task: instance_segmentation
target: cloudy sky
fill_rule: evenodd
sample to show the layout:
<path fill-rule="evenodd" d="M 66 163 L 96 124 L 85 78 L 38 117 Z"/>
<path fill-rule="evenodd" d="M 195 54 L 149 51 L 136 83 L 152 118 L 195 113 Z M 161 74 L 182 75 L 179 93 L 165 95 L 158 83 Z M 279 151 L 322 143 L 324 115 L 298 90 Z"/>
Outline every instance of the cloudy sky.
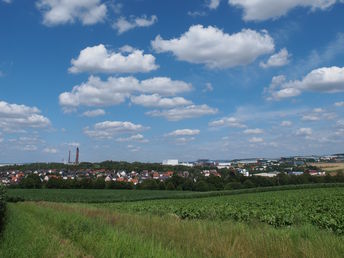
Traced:
<path fill-rule="evenodd" d="M 68 151 L 80 147 L 82 161 L 120 160 L 135 161 L 160 161 L 170 158 L 189 161 L 201 158 L 221 159 L 338 153 L 344 151 L 344 0 L 338 0 L 163 0 L 72 0 L 0 0 L 0 162 L 62 161 L 68 159 Z"/>

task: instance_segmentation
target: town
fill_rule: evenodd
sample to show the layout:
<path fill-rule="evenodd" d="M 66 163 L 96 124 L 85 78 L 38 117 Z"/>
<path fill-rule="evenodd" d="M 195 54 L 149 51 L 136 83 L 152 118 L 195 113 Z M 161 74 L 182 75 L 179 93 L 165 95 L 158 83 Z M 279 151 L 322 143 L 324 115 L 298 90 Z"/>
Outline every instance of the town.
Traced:
<path fill-rule="evenodd" d="M 40 163 L 16 165 L 4 165 L 0 166 L 0 182 L 4 185 L 12 187 L 37 188 L 36 186 L 28 183 L 24 184 L 25 178 L 33 176 L 48 188 L 109 188 L 130 189 L 134 188 L 161 189 L 167 189 L 168 183 L 172 181 L 173 185 L 169 187 L 171 190 L 179 187 L 175 180 L 170 180 L 173 176 L 186 180 L 191 184 L 195 184 L 199 181 L 204 181 L 213 186 L 209 178 L 216 178 L 222 182 L 220 187 L 210 187 L 210 190 L 218 190 L 225 189 L 227 183 L 229 189 L 234 187 L 232 182 L 240 182 L 244 185 L 250 185 L 253 180 L 253 185 L 258 186 L 263 183 L 256 183 L 264 181 L 263 185 L 275 185 L 278 177 L 285 176 L 305 176 L 324 177 L 327 175 L 336 175 L 339 173 L 327 173 L 323 166 L 325 164 L 331 165 L 336 164 L 342 164 L 344 161 L 344 154 L 338 154 L 322 156 L 306 156 L 284 157 L 277 159 L 260 159 L 230 160 L 226 161 L 202 159 L 192 162 L 180 162 L 177 160 L 164 160 L 161 164 L 155 163 L 134 163 L 107 161 L 100 163 L 89 163 L 85 162 L 79 163 L 79 148 L 77 148 L 75 161 L 71 161 L 70 152 L 68 163 Z M 192 187 L 185 187 L 184 181 L 178 190 L 192 190 Z M 343 173 L 340 169 L 332 171 Z M 320 178 L 312 181 L 322 182 Z"/>

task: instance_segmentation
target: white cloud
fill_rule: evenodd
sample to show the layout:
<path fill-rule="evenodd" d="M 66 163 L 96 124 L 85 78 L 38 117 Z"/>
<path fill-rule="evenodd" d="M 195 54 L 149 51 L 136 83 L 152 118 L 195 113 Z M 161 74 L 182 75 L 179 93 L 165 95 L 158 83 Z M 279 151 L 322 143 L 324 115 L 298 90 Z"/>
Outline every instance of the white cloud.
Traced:
<path fill-rule="evenodd" d="M 307 91 L 326 93 L 333 93 L 344 92 L 344 66 L 343 68 L 332 66 L 334 67 L 327 67 L 319 68 L 314 70 L 309 73 L 301 80 L 290 81 L 286 82 L 284 76 L 273 77 L 272 83 L 269 88 L 265 90 L 271 95 L 268 99 L 273 99 L 277 100 L 285 98 L 293 97 L 302 94 L 302 92 Z"/>
<path fill-rule="evenodd" d="M 3 0 L 1 1 L 7 4 L 11 4 L 12 2 L 12 0 Z"/>
<path fill-rule="evenodd" d="M 270 19 L 275 19 L 285 15 L 291 10 L 297 7 L 309 8 L 313 11 L 318 9 L 325 10 L 332 6 L 337 2 L 344 2 L 341 0 L 285 0 L 281 1 L 271 0 L 228 0 L 229 4 L 243 9 L 244 11 L 243 19 L 246 21 L 253 21 L 251 20 L 260 21 Z"/>
<path fill-rule="evenodd" d="M 63 145 L 66 145 L 70 147 L 74 147 L 75 148 L 80 146 L 80 143 L 78 142 L 66 142 L 68 143 L 63 143 Z"/>
<path fill-rule="evenodd" d="M 147 27 L 151 26 L 156 23 L 158 19 L 156 15 L 152 15 L 150 18 L 145 15 L 144 15 L 140 17 L 130 17 L 130 19 L 126 19 L 125 17 L 121 17 L 113 24 L 113 28 L 117 30 L 119 35 L 129 30 L 139 27 Z"/>
<path fill-rule="evenodd" d="M 138 142 L 145 143 L 150 142 L 147 139 L 146 140 L 142 134 L 137 134 L 127 137 L 121 137 L 116 139 L 116 141 L 121 142 Z"/>
<path fill-rule="evenodd" d="M 73 23 L 76 21 L 80 21 L 84 25 L 90 25 L 98 23 L 103 22 L 105 18 L 107 13 L 107 9 L 106 5 L 101 3 L 101 0 L 39 0 L 36 4 L 37 8 L 42 12 L 43 16 L 43 24 L 50 26 L 69 23 Z"/>
<path fill-rule="evenodd" d="M 331 120 L 337 117 L 335 113 L 327 112 L 324 109 L 320 108 L 316 108 L 309 112 L 308 112 L 302 116 L 302 120 L 305 121 L 314 121 L 327 120 Z"/>
<path fill-rule="evenodd" d="M 74 73 L 88 72 L 95 73 L 126 73 L 149 72 L 158 68 L 158 65 L 156 65 L 154 56 L 150 54 L 146 54 L 141 50 L 135 49 L 129 46 L 126 46 L 120 49 L 120 52 L 114 52 L 108 49 L 102 44 L 92 47 L 88 47 L 80 51 L 78 58 L 70 60 L 72 65 L 69 69 L 69 72 Z"/>
<path fill-rule="evenodd" d="M 214 127 L 227 127 L 240 128 L 244 128 L 247 126 L 243 124 L 236 118 L 234 117 L 224 117 L 218 120 L 213 121 L 209 123 L 209 126 Z"/>
<path fill-rule="evenodd" d="M 260 143 L 264 142 L 264 139 L 260 137 L 253 137 L 249 139 L 249 142 L 252 143 Z"/>
<path fill-rule="evenodd" d="M 342 102 L 336 102 L 334 105 L 337 107 L 344 107 L 344 101 L 340 101 Z"/>
<path fill-rule="evenodd" d="M 248 129 L 244 130 L 244 133 L 247 134 L 263 134 L 264 132 L 264 130 L 257 128 L 253 129 Z"/>
<path fill-rule="evenodd" d="M 49 127 L 51 124 L 49 119 L 40 114 L 41 112 L 37 107 L 31 107 L 23 105 L 11 104 L 0 100 L 0 128 L 6 131 L 19 131 L 24 130 L 27 128 L 40 128 Z"/>
<path fill-rule="evenodd" d="M 57 149 L 53 148 L 45 148 L 44 147 L 43 152 L 51 154 L 55 154 L 59 151 Z"/>
<path fill-rule="evenodd" d="M 164 117 L 168 120 L 173 121 L 177 121 L 185 119 L 198 117 L 208 115 L 212 115 L 217 113 L 219 111 L 215 108 L 212 108 L 207 105 L 191 105 L 189 106 L 176 108 L 172 109 L 164 110 L 156 110 L 148 112 L 145 114 L 155 117 Z"/>
<path fill-rule="evenodd" d="M 81 115 L 88 117 L 92 117 L 101 116 L 105 115 L 105 111 L 102 109 L 97 109 L 93 110 L 90 110 L 86 111 Z"/>
<path fill-rule="evenodd" d="M 160 53 L 165 52 L 171 52 L 180 60 L 198 64 L 204 64 L 210 68 L 224 68 L 233 67 L 250 64 L 256 60 L 259 56 L 270 53 L 274 51 L 274 41 L 266 31 L 257 32 L 249 29 L 245 29 L 240 32 L 230 35 L 215 27 L 204 27 L 201 25 L 195 25 L 190 27 L 188 31 L 183 34 L 180 38 L 176 38 L 169 40 L 165 40 L 159 35 L 151 43 L 156 52 Z"/>
<path fill-rule="evenodd" d="M 208 6 L 209 9 L 217 9 L 220 4 L 220 1 L 222 0 L 207 0 L 208 2 L 207 6 Z"/>
<path fill-rule="evenodd" d="M 59 95 L 59 104 L 65 108 L 75 108 L 81 105 L 88 106 L 108 106 L 121 104 L 134 93 L 147 93 L 163 95 L 164 96 L 175 95 L 179 93 L 190 91 L 192 89 L 192 85 L 182 81 L 172 80 L 166 77 L 157 77 L 150 79 L 140 81 L 133 77 L 109 77 L 107 81 L 103 81 L 98 77 L 90 76 L 87 82 L 83 83 L 80 85 L 75 86 L 71 92 L 65 92 Z"/>
<path fill-rule="evenodd" d="M 183 136 L 194 136 L 199 134 L 200 132 L 200 130 L 196 129 L 180 129 L 173 131 L 165 135 L 168 136 L 176 137 Z"/>
<path fill-rule="evenodd" d="M 282 121 L 281 124 L 281 126 L 286 127 L 288 127 L 292 125 L 292 122 L 290 121 L 284 120 L 286 121 Z"/>
<path fill-rule="evenodd" d="M 304 136 L 308 137 L 306 136 L 311 136 L 312 134 L 313 133 L 311 128 L 300 128 L 296 131 L 296 135 L 299 136 Z"/>
<path fill-rule="evenodd" d="M 182 97 L 164 98 L 163 98 L 157 94 L 152 94 L 154 95 L 145 95 L 133 96 L 131 97 L 131 101 L 133 104 L 140 105 L 147 107 L 170 108 L 174 108 L 173 107 L 190 105 L 193 103 L 192 102 Z"/>
<path fill-rule="evenodd" d="M 84 133 L 90 137 L 92 138 L 103 139 L 112 139 L 115 135 L 122 134 L 130 134 L 139 132 L 148 129 L 148 127 L 145 127 L 139 124 L 135 124 L 131 122 L 113 121 L 103 121 L 105 122 L 96 123 L 91 130 L 89 127 L 84 128 Z"/>
<path fill-rule="evenodd" d="M 278 67 L 283 66 L 289 63 L 290 62 L 289 59 L 290 55 L 285 47 L 281 51 L 271 56 L 270 57 L 266 63 L 262 62 L 260 64 L 261 67 L 265 68 L 274 67 Z"/>

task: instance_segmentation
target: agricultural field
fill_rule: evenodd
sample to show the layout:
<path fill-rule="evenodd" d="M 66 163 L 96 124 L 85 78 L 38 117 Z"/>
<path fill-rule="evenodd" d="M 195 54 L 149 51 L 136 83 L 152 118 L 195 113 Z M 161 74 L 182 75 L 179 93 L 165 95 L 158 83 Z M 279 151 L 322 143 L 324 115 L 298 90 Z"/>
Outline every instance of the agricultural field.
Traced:
<path fill-rule="evenodd" d="M 162 200 L 137 202 L 133 203 L 122 203 L 99 205 L 102 207 L 126 212 L 137 213 L 150 213 L 158 215 L 173 214 L 182 219 L 230 220 L 249 222 L 259 221 L 277 227 L 305 224 L 309 223 L 319 228 L 330 230 L 338 234 L 344 234 L 344 188 L 330 188 L 326 189 L 305 189 L 285 191 L 267 192 L 252 194 L 245 194 L 234 196 L 226 196 L 195 199 L 173 200 L 166 201 Z"/>
<path fill-rule="evenodd" d="M 191 198 L 177 196 L 178 199 L 139 200 L 138 193 L 150 198 L 154 196 L 160 198 L 159 191 L 123 191 L 121 197 L 125 202 L 95 203 L 94 200 L 101 200 L 96 192 L 85 190 L 89 195 L 96 195 L 96 199 L 92 199 L 87 195 L 79 194 L 78 198 L 87 197 L 82 203 L 61 202 L 58 196 L 51 200 L 59 200 L 58 202 L 36 201 L 27 201 L 7 204 L 6 222 L 0 243 L 0 257 L 206 257 L 343 257 L 344 249 L 343 223 L 344 219 L 343 205 L 344 201 L 344 187 L 323 188 L 288 190 L 251 193 L 237 192 L 233 195 L 209 197 L 189 195 Z M 58 195 L 60 190 L 49 192 L 50 196 Z M 172 198 L 171 194 L 163 198 Z M 137 200 L 129 202 L 125 200 Z"/>
<path fill-rule="evenodd" d="M 235 195 L 239 194 L 248 193 L 263 192 L 284 190 L 299 189 L 338 187 L 344 187 L 344 183 L 320 183 L 319 184 L 289 185 L 265 187 L 234 190 L 230 190 L 207 192 L 176 191 L 154 190 L 124 190 L 88 189 L 22 189 L 18 188 L 12 189 L 7 189 L 8 201 L 10 202 L 25 201 L 39 201 L 59 202 L 96 203 L 125 202 L 146 200 L 167 199 L 184 199 L 199 198 L 215 196 Z"/>
<path fill-rule="evenodd" d="M 315 166 L 322 169 L 327 172 L 344 172 L 344 163 L 312 163 L 309 165 Z"/>

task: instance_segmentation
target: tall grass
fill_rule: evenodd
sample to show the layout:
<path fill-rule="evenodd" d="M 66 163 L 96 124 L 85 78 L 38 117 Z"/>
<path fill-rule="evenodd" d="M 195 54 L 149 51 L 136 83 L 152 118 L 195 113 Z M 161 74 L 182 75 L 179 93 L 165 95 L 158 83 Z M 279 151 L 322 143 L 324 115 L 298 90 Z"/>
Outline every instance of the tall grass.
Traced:
<path fill-rule="evenodd" d="M 4 187 L 0 184 L 0 233 L 2 230 L 5 214 L 6 208 L 6 199 L 7 199 L 6 195 L 6 191 Z"/>
<path fill-rule="evenodd" d="M 318 230 L 310 225 L 280 229 L 276 229 L 259 223 L 244 224 L 240 223 L 200 220 L 185 221 L 171 215 L 157 216 L 117 213 L 106 209 L 93 207 L 86 204 L 43 203 L 26 203 L 9 204 L 9 220 L 4 232 L 4 237 L 0 247 L 0 257 L 341 257 L 344 252 L 344 238 L 327 232 Z"/>

